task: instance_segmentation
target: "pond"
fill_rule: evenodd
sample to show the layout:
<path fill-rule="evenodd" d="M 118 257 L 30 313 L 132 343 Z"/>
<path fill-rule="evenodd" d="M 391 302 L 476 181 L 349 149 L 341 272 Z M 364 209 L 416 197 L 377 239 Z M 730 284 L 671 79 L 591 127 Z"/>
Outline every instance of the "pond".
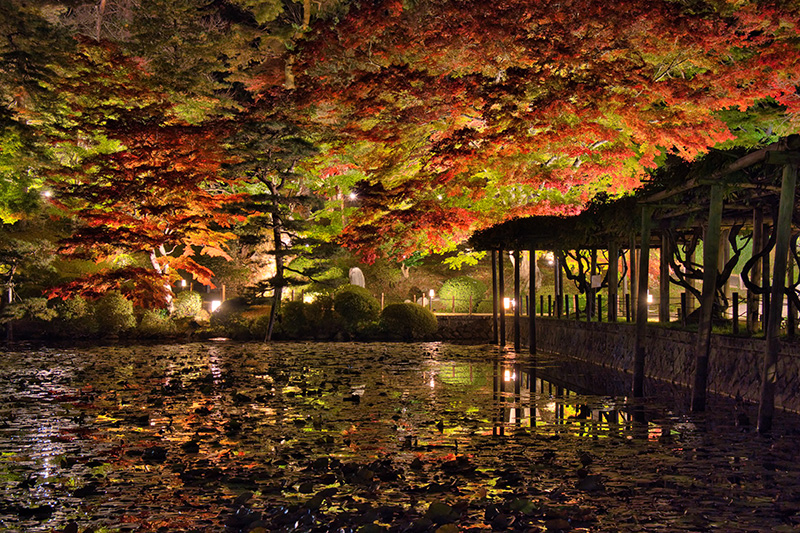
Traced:
<path fill-rule="evenodd" d="M 752 428 L 755 407 L 712 396 L 707 415 L 687 415 L 688 392 L 678 387 L 648 383 L 649 397 L 642 403 L 625 398 L 630 377 L 556 356 L 516 354 L 493 347 L 441 344 L 241 343 L 213 342 L 176 345 L 107 346 L 84 348 L 10 347 L 0 358 L 0 531 L 80 533 L 110 531 L 170 532 L 395 531 L 451 533 L 465 531 L 796 531 L 800 523 L 800 468 L 796 459 L 797 417 L 779 415 L 773 435 L 759 437 Z"/>

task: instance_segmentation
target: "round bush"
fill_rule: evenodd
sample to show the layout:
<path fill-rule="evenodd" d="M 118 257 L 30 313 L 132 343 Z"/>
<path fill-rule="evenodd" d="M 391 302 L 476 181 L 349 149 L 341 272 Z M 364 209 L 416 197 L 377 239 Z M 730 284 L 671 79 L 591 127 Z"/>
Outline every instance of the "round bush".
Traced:
<path fill-rule="evenodd" d="M 210 324 L 214 334 L 228 337 L 236 339 L 245 339 L 251 337 L 250 326 L 250 320 L 242 315 L 248 308 L 247 302 L 242 298 L 233 298 L 223 302 L 219 308 L 211 314 L 210 320 Z"/>
<path fill-rule="evenodd" d="M 446 280 L 439 292 L 439 296 L 444 309 L 449 310 L 453 308 L 453 298 L 455 298 L 455 312 L 474 312 L 485 295 L 487 288 L 484 283 L 476 279 L 465 276 L 462 276 Z M 472 302 L 472 307 L 470 310 L 470 297 Z"/>
<path fill-rule="evenodd" d="M 163 337 L 171 335 L 176 332 L 176 325 L 164 311 L 146 310 L 143 314 L 138 329 L 138 334 L 144 337 Z"/>
<path fill-rule="evenodd" d="M 184 291 L 175 296 L 174 305 L 173 317 L 178 319 L 183 318 L 193 318 L 202 312 L 202 297 L 199 293 L 192 291 Z"/>
<path fill-rule="evenodd" d="M 381 325 L 385 332 L 392 338 L 399 338 L 406 341 L 421 340 L 432 336 L 438 329 L 437 319 L 434 314 L 427 309 L 417 304 L 411 303 L 388 304 L 381 313 Z"/>
<path fill-rule="evenodd" d="M 311 332 L 311 325 L 308 319 L 307 312 L 307 304 L 299 301 L 289 301 L 283 303 L 281 307 L 281 330 L 284 335 L 292 339 L 299 339 L 308 337 Z"/>
<path fill-rule="evenodd" d="M 95 316 L 100 331 L 104 333 L 116 334 L 122 332 L 132 329 L 136 327 L 136 322 L 133 311 L 133 304 L 118 292 L 112 291 L 107 293 L 96 302 L 95 309 Z"/>
<path fill-rule="evenodd" d="M 353 332 L 365 326 L 370 323 L 378 320 L 380 313 L 380 302 L 364 288 L 352 285 L 347 285 L 334 296 L 334 309 L 344 319 L 347 330 Z"/>
<path fill-rule="evenodd" d="M 55 308 L 58 314 L 56 328 L 58 335 L 66 337 L 78 337 L 97 334 L 98 329 L 98 325 L 92 309 L 92 305 L 88 301 L 81 297 L 76 296 L 65 300 L 57 301 Z"/>
<path fill-rule="evenodd" d="M 309 332 L 313 338 L 318 340 L 333 339 L 344 327 L 344 323 L 342 318 L 334 309 L 334 302 L 332 297 L 328 295 L 319 295 L 314 301 L 306 305 L 305 310 L 305 315 L 309 322 L 311 331 Z"/>

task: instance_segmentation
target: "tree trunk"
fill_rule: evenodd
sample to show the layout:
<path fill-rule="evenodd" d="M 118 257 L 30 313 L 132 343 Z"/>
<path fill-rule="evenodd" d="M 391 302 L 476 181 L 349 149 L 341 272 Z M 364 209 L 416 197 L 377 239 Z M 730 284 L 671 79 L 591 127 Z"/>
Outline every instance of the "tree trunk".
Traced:
<path fill-rule="evenodd" d="M 162 256 L 167 256 L 166 251 L 162 245 L 158 250 L 153 249 L 150 253 L 150 262 L 154 269 L 164 280 L 164 286 L 166 294 L 165 299 L 166 297 L 167 310 L 171 315 L 174 311 L 174 297 L 168 275 L 169 267 L 166 265 L 161 265 L 158 260 L 158 253 L 162 253 Z"/>

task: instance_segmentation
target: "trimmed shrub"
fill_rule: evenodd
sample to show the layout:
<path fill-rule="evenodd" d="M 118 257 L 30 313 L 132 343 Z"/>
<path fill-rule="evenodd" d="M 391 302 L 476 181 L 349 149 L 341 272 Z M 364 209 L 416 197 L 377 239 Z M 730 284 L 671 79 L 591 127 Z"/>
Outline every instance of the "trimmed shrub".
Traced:
<path fill-rule="evenodd" d="M 383 329 L 390 338 L 398 338 L 405 341 L 421 340 L 432 336 L 438 329 L 437 319 L 434 314 L 427 309 L 417 304 L 411 303 L 388 304 L 381 313 L 381 325 Z"/>
<path fill-rule="evenodd" d="M 337 313 L 334 308 L 334 301 L 332 297 L 328 295 L 320 295 L 314 301 L 307 305 L 305 311 L 311 327 L 311 335 L 314 339 L 321 340 L 334 339 L 338 333 L 345 329 L 345 324 L 342 316 Z"/>
<path fill-rule="evenodd" d="M 299 301 L 282 302 L 281 311 L 281 331 L 287 338 L 296 339 L 307 338 L 311 333 L 311 326 L 307 314 L 307 304 Z"/>
<path fill-rule="evenodd" d="M 145 310 L 143 314 L 137 330 L 138 334 L 143 337 L 163 337 L 175 334 L 177 330 L 176 326 L 167 313 L 163 311 L 149 310 Z"/>
<path fill-rule="evenodd" d="M 129 330 L 136 327 L 136 321 L 133 310 L 133 304 L 118 292 L 112 291 L 107 293 L 96 302 L 95 309 L 95 316 L 100 332 L 110 334 L 115 334 Z"/>
<path fill-rule="evenodd" d="M 48 322 L 57 317 L 57 311 L 48 307 L 48 300 L 45 298 L 28 298 L 21 301 L 11 303 L 4 309 L 2 321 L 7 322 L 11 320 L 23 320 Z"/>
<path fill-rule="evenodd" d="M 439 292 L 439 295 L 442 306 L 445 310 L 451 310 L 453 307 L 453 298 L 455 298 L 455 312 L 465 313 L 470 311 L 474 312 L 485 296 L 487 288 L 484 283 L 476 279 L 465 276 L 462 276 L 446 280 Z M 470 309 L 470 297 L 472 301 L 472 309 Z"/>
<path fill-rule="evenodd" d="M 380 315 L 380 302 L 364 288 L 352 285 L 346 285 L 343 289 L 339 290 L 334 297 L 334 309 L 343 318 L 347 332 L 356 333 L 369 324 L 377 321 Z"/>
<path fill-rule="evenodd" d="M 58 315 L 56 326 L 57 334 L 66 337 L 77 337 L 95 335 L 98 331 L 98 326 L 97 321 L 94 315 L 91 303 L 81 297 L 76 296 L 65 300 L 59 300 L 54 307 Z"/>
<path fill-rule="evenodd" d="M 493 304 L 492 300 L 484 300 L 479 303 L 475 312 L 478 313 L 486 313 L 490 314 L 493 313 Z"/>
<path fill-rule="evenodd" d="M 199 293 L 192 291 L 184 291 L 175 296 L 174 305 L 173 317 L 178 319 L 183 318 L 193 318 L 202 312 L 202 297 Z"/>
<path fill-rule="evenodd" d="M 210 320 L 210 324 L 214 334 L 229 337 L 235 339 L 246 339 L 251 337 L 250 328 L 250 320 L 242 315 L 248 308 L 246 301 L 242 298 L 235 298 L 224 301 L 221 305 L 211 316 Z"/>

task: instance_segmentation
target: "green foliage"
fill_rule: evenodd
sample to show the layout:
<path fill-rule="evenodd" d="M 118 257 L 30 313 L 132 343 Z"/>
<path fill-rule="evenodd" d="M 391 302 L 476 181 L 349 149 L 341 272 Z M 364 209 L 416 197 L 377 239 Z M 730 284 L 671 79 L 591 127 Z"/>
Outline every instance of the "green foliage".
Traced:
<path fill-rule="evenodd" d="M 192 291 L 183 291 L 178 294 L 174 301 L 174 306 L 173 317 L 178 319 L 183 318 L 192 318 L 198 315 L 202 310 L 202 297 L 199 293 Z"/>
<path fill-rule="evenodd" d="M 493 311 L 493 302 L 490 300 L 482 300 L 478 305 L 475 311 L 477 313 L 484 313 L 491 314 Z"/>
<path fill-rule="evenodd" d="M 170 318 L 168 314 L 163 311 L 151 310 L 145 310 L 143 314 L 137 330 L 138 334 L 143 337 L 156 337 L 154 338 L 165 337 L 174 334 L 177 330 L 175 323 Z"/>
<path fill-rule="evenodd" d="M 115 334 L 127 331 L 136 327 L 136 321 L 133 310 L 133 303 L 116 291 L 112 291 L 107 293 L 97 301 L 95 308 L 95 315 L 100 331 L 104 333 Z"/>
<path fill-rule="evenodd" d="M 351 285 L 347 285 L 337 292 L 334 298 L 334 309 L 343 318 L 346 328 L 350 333 L 354 333 L 368 324 L 378 320 L 380 313 L 380 303 L 369 291 L 362 287 Z"/>
<path fill-rule="evenodd" d="M 283 303 L 281 310 L 281 332 L 289 338 L 296 339 L 307 338 L 311 332 L 311 325 L 306 313 L 307 304 L 299 301 L 290 301 Z"/>
<path fill-rule="evenodd" d="M 92 307 L 88 301 L 80 297 L 75 297 L 64 300 L 59 300 L 55 305 L 59 320 L 70 321 L 85 319 L 91 316 L 92 312 Z"/>
<path fill-rule="evenodd" d="M 450 279 L 445 282 L 439 292 L 440 299 L 445 309 L 452 309 L 452 299 L 455 298 L 455 312 L 467 312 L 474 311 L 485 296 L 487 288 L 484 283 L 476 279 L 465 276 L 462 276 Z M 470 310 L 470 298 L 472 303 L 472 307 Z"/>
<path fill-rule="evenodd" d="M 383 310 L 380 317 L 381 325 L 385 333 L 393 338 L 397 338 L 407 341 L 421 340 L 431 337 L 438 329 L 437 319 L 431 311 L 417 304 L 411 303 L 388 304 Z"/>
<path fill-rule="evenodd" d="M 465 266 L 475 266 L 486 256 L 487 252 L 485 251 L 471 251 L 467 252 L 460 252 L 455 256 L 444 258 L 443 263 L 453 270 L 459 270 Z"/>
<path fill-rule="evenodd" d="M 56 301 L 54 307 L 58 315 L 54 323 L 55 333 L 60 336 L 70 338 L 90 336 L 97 334 L 98 330 L 98 324 L 95 316 L 93 304 L 81 297 L 75 297 Z"/>
<path fill-rule="evenodd" d="M 246 339 L 251 337 L 251 327 L 253 321 L 242 315 L 248 308 L 247 304 L 243 298 L 234 298 L 225 301 L 211 316 L 210 323 L 214 334 L 228 337 L 236 339 Z"/>
<path fill-rule="evenodd" d="M 29 298 L 18 302 L 13 302 L 5 308 L 1 319 L 4 323 L 13 320 L 28 320 L 49 322 L 57 316 L 57 311 L 47 306 L 49 301 L 45 298 Z"/>

